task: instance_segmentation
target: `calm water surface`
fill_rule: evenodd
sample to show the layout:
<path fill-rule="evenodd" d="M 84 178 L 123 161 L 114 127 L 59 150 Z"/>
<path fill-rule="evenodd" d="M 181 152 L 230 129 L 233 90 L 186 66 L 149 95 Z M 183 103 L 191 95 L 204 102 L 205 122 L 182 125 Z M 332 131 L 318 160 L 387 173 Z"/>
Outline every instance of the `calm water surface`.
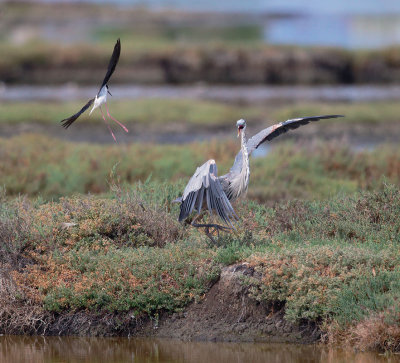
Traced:
<path fill-rule="evenodd" d="M 400 44 L 400 0 L 339 0 L 331 1 L 309 0 L 254 0 L 250 1 L 234 0 L 215 1 L 211 0 L 194 1 L 180 0 L 85 0 L 96 3 L 108 3 L 132 6 L 142 6 L 152 9 L 177 9 L 187 11 L 230 12 L 253 14 L 286 14 L 286 16 L 279 16 L 262 23 L 265 43 L 280 44 L 319 46 L 336 46 L 351 49 L 363 49 L 380 48 Z M 59 2 L 68 0 L 44 0 L 48 2 Z"/>
<path fill-rule="evenodd" d="M 120 85 L 111 86 L 114 99 L 148 99 L 152 98 L 173 99 L 200 99 L 227 102 L 235 102 L 258 103 L 282 101 L 286 102 L 301 101 L 311 102 L 315 101 L 334 102 L 364 102 L 388 100 L 400 100 L 400 85 L 367 85 L 303 86 L 225 86 L 200 84 L 200 85 L 179 86 L 163 85 L 130 85 L 126 86 Z M 54 86 L 21 85 L 13 86 L 0 83 L 0 101 L 18 102 L 23 101 L 69 101 L 92 97 L 94 92 L 97 92 L 97 85 L 89 86 L 79 86 L 73 83 Z"/>
<path fill-rule="evenodd" d="M 59 363 L 66 362 L 70 363 L 74 362 L 97 363 L 105 362 L 110 363 L 132 362 L 139 363 L 183 362 L 198 363 L 203 362 L 234 363 L 238 362 L 301 363 L 325 362 L 332 363 L 358 362 L 362 363 L 399 362 L 400 358 L 395 355 L 387 357 L 376 353 L 357 353 L 329 349 L 311 345 L 268 344 L 262 343 L 220 343 L 198 342 L 184 342 L 173 340 L 145 338 L 89 338 L 67 337 L 54 337 L 0 336 L 0 362 L 28 362 L 32 363 L 43 362 Z"/>

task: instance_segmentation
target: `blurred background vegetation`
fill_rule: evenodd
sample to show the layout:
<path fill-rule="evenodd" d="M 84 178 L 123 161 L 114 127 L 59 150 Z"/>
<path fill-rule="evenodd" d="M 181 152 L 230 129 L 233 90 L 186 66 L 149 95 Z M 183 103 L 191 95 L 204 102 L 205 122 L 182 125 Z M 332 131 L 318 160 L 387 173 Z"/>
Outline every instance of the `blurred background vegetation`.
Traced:
<path fill-rule="evenodd" d="M 2 159 L 0 181 L 10 196 L 22 193 L 47 199 L 75 193 L 103 193 L 107 191 L 106 176 L 116 162 L 123 182 L 131 183 L 148 178 L 175 180 L 189 177 L 196 166 L 211 157 L 220 160 L 220 173 L 227 171 L 239 144 L 235 141 L 234 122 L 240 118 L 247 119 L 249 135 L 275 122 L 294 117 L 328 113 L 346 114 L 346 118 L 321 122 L 285 135 L 264 147 L 256 156 L 249 195 L 263 201 L 276 202 L 282 195 L 312 198 L 312 194 L 306 191 L 321 169 L 313 173 L 301 172 L 306 166 L 290 171 L 292 157 L 308 159 L 311 146 L 323 149 L 321 141 L 328 142 L 335 156 L 345 153 L 350 160 L 387 160 L 389 154 L 396 158 L 400 128 L 397 102 L 400 97 L 400 53 L 396 36 L 396 6 L 375 8 L 372 1 L 359 8 L 350 8 L 340 1 L 337 6 L 316 4 L 301 14 L 295 4 L 270 2 L 244 6 L 234 1 L 221 5 L 206 2 L 201 6 L 178 1 L 126 2 L 122 0 L 116 3 L 35 1 L 7 1 L 0 3 L 0 50 L 3 55 L 0 60 L 0 148 Z M 118 37 L 122 40 L 122 56 L 110 84 L 113 95 L 108 102 L 113 114 L 129 126 L 130 134 L 115 129 L 120 146 L 112 146 L 113 141 L 99 115 L 84 115 L 67 132 L 60 127 L 59 121 L 73 113 L 95 92 L 104 74 L 113 45 Z M 335 185 L 325 186 L 323 196 L 334 194 L 339 190 L 352 191 L 368 186 L 351 173 L 352 188 L 343 179 Z M 270 182 L 274 174 L 292 173 L 290 187 Z M 393 179 L 397 169 L 392 165 L 380 165 L 383 173 Z M 303 173 L 307 177 L 300 189 L 293 180 Z M 276 156 L 286 154 L 288 161 Z M 276 145 L 290 143 L 275 150 Z M 287 191 L 274 193 L 276 188 Z"/>

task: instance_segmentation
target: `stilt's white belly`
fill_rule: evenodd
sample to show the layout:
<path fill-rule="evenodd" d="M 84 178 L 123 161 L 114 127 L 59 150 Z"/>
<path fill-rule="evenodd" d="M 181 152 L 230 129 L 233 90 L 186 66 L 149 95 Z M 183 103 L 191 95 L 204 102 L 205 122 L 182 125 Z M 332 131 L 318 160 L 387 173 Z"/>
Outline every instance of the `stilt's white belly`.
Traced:
<path fill-rule="evenodd" d="M 93 107 L 89 114 L 90 115 L 93 111 L 94 110 L 103 104 L 107 101 L 107 90 L 106 85 L 105 85 L 96 96 Z"/>

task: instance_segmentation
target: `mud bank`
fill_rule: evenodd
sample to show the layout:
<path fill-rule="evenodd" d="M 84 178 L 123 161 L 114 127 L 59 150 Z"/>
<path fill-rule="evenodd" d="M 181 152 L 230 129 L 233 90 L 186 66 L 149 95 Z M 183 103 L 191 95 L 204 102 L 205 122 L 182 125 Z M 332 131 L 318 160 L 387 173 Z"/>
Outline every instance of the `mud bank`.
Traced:
<path fill-rule="evenodd" d="M 248 287 L 243 285 L 242 278 L 248 276 L 256 277 L 253 268 L 248 267 L 247 262 L 227 267 L 222 270 L 220 278 L 199 303 L 194 303 L 181 313 L 176 313 L 166 319 L 162 319 L 154 334 L 158 337 L 168 337 L 186 340 L 217 341 L 257 341 L 310 343 L 320 339 L 320 330 L 313 324 L 304 323 L 300 325 L 292 324 L 284 319 L 284 305 L 275 303 L 261 304 L 248 296 Z"/>
<path fill-rule="evenodd" d="M 161 51 L 126 51 L 119 67 L 113 78 L 113 84 L 130 84 L 134 83 L 151 84 L 190 84 L 198 82 L 205 82 L 211 84 L 291 84 L 326 84 L 395 83 L 400 81 L 400 63 L 397 49 L 360 53 L 328 48 L 295 48 L 260 46 L 254 48 L 215 46 L 174 46 L 170 49 Z M 31 53 L 20 55 L 20 50 L 14 48 L 7 51 L 9 59 L 14 61 L 0 65 L 0 78 L 3 82 L 11 84 L 59 84 L 67 82 L 75 82 L 81 84 L 93 84 L 103 77 L 104 66 L 108 61 L 109 54 L 90 47 L 74 47 L 70 46 L 60 47 L 50 46 L 37 49 Z"/>
<path fill-rule="evenodd" d="M 194 302 L 182 312 L 171 314 L 163 313 L 158 319 L 136 316 L 131 312 L 114 314 L 110 313 L 102 314 L 95 314 L 83 311 L 72 313 L 53 313 L 45 312 L 41 308 L 27 305 L 18 307 L 7 304 L 8 308 L 2 308 L 0 314 L 1 325 L 0 330 L 2 334 L 55 335 L 102 336 L 138 336 L 170 338 L 176 338 L 186 341 L 237 341 L 310 343 L 319 340 L 321 334 L 318 328 L 313 324 L 305 322 L 300 325 L 292 324 L 284 319 L 284 305 L 273 303 L 267 305 L 261 304 L 248 296 L 248 288 L 242 283 L 243 277 L 250 276 L 256 277 L 253 269 L 246 263 L 229 266 L 223 269 L 219 279 L 210 289 L 199 302 Z"/>

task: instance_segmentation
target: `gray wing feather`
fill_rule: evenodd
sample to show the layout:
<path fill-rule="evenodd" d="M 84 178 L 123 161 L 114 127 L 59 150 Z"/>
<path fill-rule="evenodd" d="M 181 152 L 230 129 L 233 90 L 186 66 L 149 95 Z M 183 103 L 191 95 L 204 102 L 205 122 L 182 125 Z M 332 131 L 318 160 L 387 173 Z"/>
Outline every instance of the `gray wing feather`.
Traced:
<path fill-rule="evenodd" d="M 233 166 L 231 168 L 229 173 L 235 174 L 240 173 L 242 167 L 243 161 L 243 157 L 241 149 L 237 154 L 235 158 Z"/>
<path fill-rule="evenodd" d="M 204 198 L 211 215 L 214 211 L 221 219 L 225 223 L 232 226 L 231 219 L 238 219 L 238 218 L 225 193 L 221 184 L 221 182 L 217 176 L 217 167 L 214 160 L 210 160 L 196 169 L 196 171 L 189 181 L 184 191 L 181 201 L 181 206 L 179 218 L 179 221 L 184 221 L 195 209 L 199 215 L 203 204 Z"/>
<path fill-rule="evenodd" d="M 334 118 L 343 117 L 343 115 L 323 115 L 319 116 L 306 117 L 302 118 L 291 119 L 269 127 L 261 131 L 248 140 L 246 145 L 248 150 L 249 155 L 260 145 L 265 141 L 269 141 L 290 130 L 295 129 L 310 122 L 318 121 L 324 119 L 329 119 Z"/>
<path fill-rule="evenodd" d="M 295 129 L 310 122 L 317 121 L 323 119 L 328 119 L 332 118 L 345 117 L 342 115 L 322 115 L 320 116 L 316 116 L 300 118 L 292 119 L 276 124 L 265 129 L 261 131 L 252 137 L 248 140 L 246 145 L 249 156 L 256 149 L 265 141 L 269 141 L 290 130 Z M 233 165 L 229 172 L 234 174 L 240 172 L 242 165 L 242 159 L 243 157 L 241 149 L 237 154 Z"/>

